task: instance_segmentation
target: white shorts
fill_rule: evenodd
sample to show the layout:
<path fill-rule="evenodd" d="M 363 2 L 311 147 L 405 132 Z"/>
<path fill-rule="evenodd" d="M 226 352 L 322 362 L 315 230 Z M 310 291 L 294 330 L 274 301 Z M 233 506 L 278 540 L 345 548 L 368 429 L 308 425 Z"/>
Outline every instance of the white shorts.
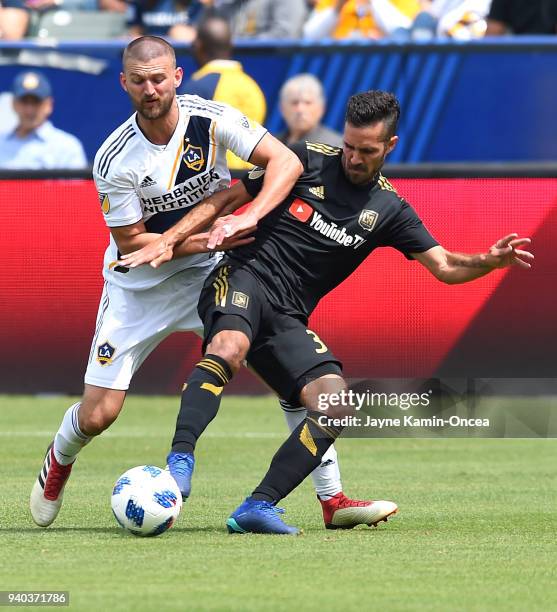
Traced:
<path fill-rule="evenodd" d="M 85 377 L 85 383 L 109 389 L 127 390 L 134 374 L 146 358 L 164 338 L 176 331 L 192 331 L 202 336 L 203 326 L 197 312 L 197 305 L 202 286 L 214 266 L 210 265 L 185 270 L 167 279 L 153 289 L 138 291 L 130 291 L 106 282 L 102 293 L 94 336 Z"/>

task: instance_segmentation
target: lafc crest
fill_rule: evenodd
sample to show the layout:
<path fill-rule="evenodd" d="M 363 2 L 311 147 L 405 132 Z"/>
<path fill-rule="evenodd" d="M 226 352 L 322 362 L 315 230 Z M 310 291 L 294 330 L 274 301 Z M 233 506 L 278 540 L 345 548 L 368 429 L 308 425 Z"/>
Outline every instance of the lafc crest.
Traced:
<path fill-rule="evenodd" d="M 242 292 L 234 291 L 232 298 L 232 304 L 238 307 L 242 308 L 247 309 L 249 301 L 249 296 Z"/>
<path fill-rule="evenodd" d="M 109 365 L 112 361 L 113 356 L 116 350 L 107 340 L 104 343 L 98 346 L 97 351 L 97 360 L 102 366 Z"/>
<path fill-rule="evenodd" d="M 108 214 L 110 210 L 110 203 L 108 194 L 100 192 L 98 193 L 99 199 L 99 203 L 100 201 L 102 211 L 104 214 Z"/>
<path fill-rule="evenodd" d="M 376 222 L 378 218 L 378 214 L 376 211 L 364 209 L 361 213 L 358 220 L 359 225 L 366 231 L 371 231 L 374 229 Z"/>
<path fill-rule="evenodd" d="M 183 159 L 185 164 L 188 168 L 197 172 L 201 170 L 205 162 L 203 150 L 200 146 L 196 146 L 188 144 L 184 151 L 183 155 Z"/>

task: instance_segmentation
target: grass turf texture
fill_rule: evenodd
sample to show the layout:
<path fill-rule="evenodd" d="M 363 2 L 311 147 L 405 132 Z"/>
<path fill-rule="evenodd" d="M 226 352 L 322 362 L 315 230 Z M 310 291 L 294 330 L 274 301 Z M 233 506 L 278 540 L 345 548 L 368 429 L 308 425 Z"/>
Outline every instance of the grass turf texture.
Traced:
<path fill-rule="evenodd" d="M 557 610 L 556 465 L 556 440 L 342 440 L 338 443 L 346 493 L 363 498 L 372 496 L 398 501 L 400 514 L 377 529 L 363 527 L 350 531 L 326 531 L 309 480 L 285 500 L 287 522 L 304 528 L 302 537 L 229 536 L 223 526 L 228 515 L 261 478 L 274 451 L 286 433 L 282 415 L 273 398 L 225 398 L 220 413 L 198 446 L 193 492 L 175 527 L 161 537 L 142 539 L 125 534 L 117 525 L 110 510 L 110 491 L 116 478 L 129 467 L 148 462 L 162 467 L 177 413 L 177 399 L 129 397 L 124 412 L 110 430 L 83 451 L 68 485 L 59 519 L 46 531 L 35 527 L 28 512 L 28 496 L 45 449 L 70 401 L 66 398 L 0 397 L 0 458 L 3 476 L 0 491 L 0 590 L 70 590 L 70 608 L 82 610 L 291 610 L 297 607 L 304 610 Z"/>

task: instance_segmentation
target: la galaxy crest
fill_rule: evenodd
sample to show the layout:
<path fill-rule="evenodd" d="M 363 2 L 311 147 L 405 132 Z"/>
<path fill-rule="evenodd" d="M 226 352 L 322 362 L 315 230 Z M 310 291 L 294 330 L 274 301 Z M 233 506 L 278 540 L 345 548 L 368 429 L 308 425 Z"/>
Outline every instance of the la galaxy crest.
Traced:
<path fill-rule="evenodd" d="M 366 231 L 372 231 L 374 228 L 378 218 L 378 213 L 372 210 L 364 209 L 361 213 L 358 220 L 359 225 Z"/>
<path fill-rule="evenodd" d="M 183 160 L 186 166 L 190 169 L 197 172 L 201 170 L 205 162 L 203 151 L 202 147 L 193 145 L 188 143 L 184 151 L 183 156 Z"/>
<path fill-rule="evenodd" d="M 97 361 L 103 366 L 111 364 L 116 348 L 111 345 L 108 341 L 106 341 L 97 347 Z"/>

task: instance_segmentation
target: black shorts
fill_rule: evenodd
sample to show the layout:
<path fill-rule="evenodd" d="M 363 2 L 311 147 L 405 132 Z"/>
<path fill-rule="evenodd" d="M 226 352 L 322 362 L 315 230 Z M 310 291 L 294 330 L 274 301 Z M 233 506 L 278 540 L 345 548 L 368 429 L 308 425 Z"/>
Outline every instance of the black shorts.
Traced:
<path fill-rule="evenodd" d="M 300 319 L 276 310 L 269 302 L 259 281 L 245 268 L 222 265 L 213 271 L 207 280 L 200 296 L 198 311 L 204 326 L 204 348 L 220 329 L 218 321 L 222 315 L 236 315 L 241 318 L 240 324 L 235 327 L 250 336 L 251 347 L 247 357 L 248 365 L 282 398 L 291 402 L 298 402 L 300 392 L 307 383 L 327 373 L 341 374 L 342 365 L 315 333 Z M 232 329 L 228 324 L 224 329 Z"/>

